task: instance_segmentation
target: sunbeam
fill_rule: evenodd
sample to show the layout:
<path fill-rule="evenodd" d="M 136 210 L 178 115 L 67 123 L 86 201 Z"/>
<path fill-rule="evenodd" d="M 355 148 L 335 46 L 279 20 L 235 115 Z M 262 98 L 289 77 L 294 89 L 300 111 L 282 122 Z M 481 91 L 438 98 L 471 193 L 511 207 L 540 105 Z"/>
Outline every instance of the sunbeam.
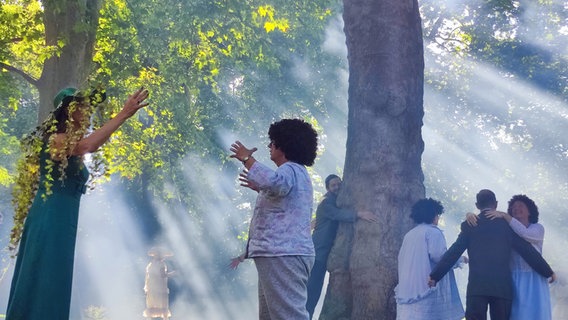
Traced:
<path fill-rule="evenodd" d="M 348 71 L 343 18 L 339 15 L 330 19 L 325 32 L 325 40 L 318 49 L 335 59 L 336 65 L 326 67 L 329 77 L 322 84 L 320 65 L 298 52 L 285 52 L 289 85 L 297 90 L 328 92 L 313 99 L 314 106 L 277 92 L 253 92 L 269 88 L 246 87 L 247 81 L 265 79 L 257 74 L 270 69 L 240 71 L 219 69 L 214 72 L 226 73 L 218 83 L 221 93 L 213 91 L 211 101 L 231 97 L 230 103 L 220 101 L 216 111 L 227 123 L 199 129 L 192 139 L 211 140 L 212 149 L 224 149 L 225 154 L 212 155 L 212 150 L 182 150 L 185 156 L 179 162 L 181 183 L 162 171 L 167 198 L 147 190 L 130 190 L 119 175 L 82 197 L 75 254 L 71 319 L 141 319 L 146 306 L 144 287 L 146 266 L 150 261 L 149 250 L 157 246 L 172 253 L 165 261 L 168 267 L 169 305 L 173 319 L 253 319 L 258 317 L 257 275 L 253 261 L 246 260 L 235 270 L 229 268 L 230 260 L 245 251 L 249 222 L 256 199 L 256 192 L 240 186 L 239 177 L 244 165 L 229 156 L 229 146 L 237 139 L 248 147 L 257 147 L 254 157 L 265 165 L 273 166 L 269 156 L 267 127 L 280 117 L 302 117 L 315 119 L 319 132 L 319 152 L 314 166 L 309 169 L 314 189 L 314 209 L 325 192 L 322 178 L 332 173 L 342 175 L 346 153 L 348 106 Z M 475 195 L 480 189 L 489 188 L 496 193 L 500 211 L 506 211 L 509 199 L 516 194 L 525 194 L 535 200 L 540 212 L 540 222 L 546 230 L 543 255 L 558 276 L 558 281 L 550 286 L 553 311 L 558 320 L 568 318 L 568 256 L 564 253 L 568 245 L 568 218 L 565 206 L 568 196 L 566 174 L 568 159 L 568 106 L 565 95 L 565 75 L 539 82 L 512 68 L 495 68 L 490 60 L 459 53 L 455 55 L 425 35 L 426 75 L 424 93 L 424 124 L 422 132 L 425 148 L 422 158 L 426 196 L 440 200 L 445 208 L 440 224 L 449 247 L 457 237 L 466 212 L 475 212 Z M 536 4 L 523 2 L 524 10 L 520 17 L 527 20 L 521 40 L 545 56 L 562 55 L 565 64 L 568 50 L 562 45 L 563 52 L 552 52 L 547 35 L 538 33 L 547 28 L 538 25 Z M 6 309 L 14 261 L 4 253 L 0 283 L 0 314 Z M 463 15 L 468 19 L 485 1 L 448 1 L 444 5 L 450 15 Z M 455 272 L 463 303 L 469 270 L 467 265 Z M 439 28 L 446 35 L 453 35 L 463 27 L 456 19 Z M 0 216 L 0 230 L 8 236 L 10 225 L 7 212 Z M 490 30 L 490 34 L 506 39 L 516 37 L 516 32 Z M 568 4 L 555 0 L 553 8 L 568 11 Z M 466 50 L 468 40 L 454 40 L 460 50 Z M 555 86 L 564 88 L 563 95 L 548 89 Z M 557 33 L 567 37 L 568 26 Z M 323 294 L 314 318 L 318 317 L 323 299 Z M 428 29 L 439 20 L 426 22 Z M 198 135 L 202 132 L 212 132 L 211 136 Z"/>

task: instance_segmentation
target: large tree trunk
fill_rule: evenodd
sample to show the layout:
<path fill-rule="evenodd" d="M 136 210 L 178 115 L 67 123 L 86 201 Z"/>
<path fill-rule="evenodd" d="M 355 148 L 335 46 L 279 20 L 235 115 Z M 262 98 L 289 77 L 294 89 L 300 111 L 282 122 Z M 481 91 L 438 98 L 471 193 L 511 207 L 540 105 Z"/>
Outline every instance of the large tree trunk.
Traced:
<path fill-rule="evenodd" d="M 349 67 L 349 105 L 347 151 L 344 172 L 344 182 L 338 201 L 339 206 L 371 210 L 379 216 L 380 223 L 374 224 L 359 221 L 353 225 L 341 224 L 328 264 L 330 279 L 320 319 L 395 319 L 396 309 L 393 290 L 397 283 L 397 255 L 404 235 L 411 227 L 409 216 L 411 205 L 425 194 L 421 166 L 421 157 L 424 146 L 421 134 L 423 111 L 423 88 L 424 66 L 421 22 L 417 0 L 344 0 L 344 18 Z"/>
<path fill-rule="evenodd" d="M 44 64 L 41 76 L 37 84 L 40 97 L 40 107 L 37 121 L 42 122 L 53 108 L 53 98 L 58 91 L 64 87 L 70 86 L 79 87 L 85 86 L 91 67 L 101 2 L 100 0 L 49 0 L 43 2 L 46 45 L 55 46 L 60 42 L 64 43 L 60 53 L 48 59 Z"/>

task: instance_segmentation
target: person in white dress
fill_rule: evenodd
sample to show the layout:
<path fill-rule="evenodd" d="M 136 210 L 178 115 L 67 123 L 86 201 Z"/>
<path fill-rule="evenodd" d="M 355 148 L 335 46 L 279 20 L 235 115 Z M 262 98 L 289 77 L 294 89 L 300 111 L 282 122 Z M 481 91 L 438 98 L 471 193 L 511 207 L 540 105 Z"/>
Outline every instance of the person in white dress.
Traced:
<path fill-rule="evenodd" d="M 429 287 L 427 283 L 429 275 L 434 267 L 447 250 L 446 241 L 441 229 L 438 228 L 438 220 L 444 209 L 440 202 L 430 198 L 417 201 L 413 206 L 410 216 L 417 225 L 405 235 L 398 257 L 398 274 L 399 282 L 395 290 L 395 296 L 397 304 L 397 320 L 461 320 L 464 316 L 464 312 L 453 271 L 451 270 L 439 281 L 435 287 Z M 458 261 L 456 267 L 463 263 L 467 263 L 467 258 L 463 255 Z"/>

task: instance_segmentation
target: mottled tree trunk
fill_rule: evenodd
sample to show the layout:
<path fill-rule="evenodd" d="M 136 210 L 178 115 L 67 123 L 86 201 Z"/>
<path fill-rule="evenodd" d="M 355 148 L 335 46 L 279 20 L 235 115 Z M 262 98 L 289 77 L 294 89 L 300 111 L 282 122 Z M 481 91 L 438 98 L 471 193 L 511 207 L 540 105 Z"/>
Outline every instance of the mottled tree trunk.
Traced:
<path fill-rule="evenodd" d="M 341 224 L 328 264 L 330 280 L 320 319 L 395 319 L 396 309 L 393 290 L 397 283 L 397 255 L 404 235 L 411 227 L 409 216 L 411 205 L 425 194 L 421 166 L 421 157 L 424 147 L 421 132 L 423 113 L 423 88 L 424 66 L 421 22 L 417 0 L 344 0 L 344 17 L 349 67 L 349 105 L 347 150 L 344 172 L 344 182 L 338 201 L 339 206 L 371 210 L 379 216 L 380 223 L 374 224 L 359 221 L 354 224 Z"/>
<path fill-rule="evenodd" d="M 45 61 L 41 76 L 37 83 L 37 87 L 40 95 L 40 107 L 38 117 L 39 122 L 43 121 L 49 112 L 53 110 L 53 98 L 60 89 L 67 86 L 81 87 L 85 85 L 91 69 L 101 1 L 97 0 L 82 0 L 78 1 L 68 0 L 43 0 L 46 45 L 55 46 L 59 44 L 63 44 L 59 54 L 52 57 Z"/>

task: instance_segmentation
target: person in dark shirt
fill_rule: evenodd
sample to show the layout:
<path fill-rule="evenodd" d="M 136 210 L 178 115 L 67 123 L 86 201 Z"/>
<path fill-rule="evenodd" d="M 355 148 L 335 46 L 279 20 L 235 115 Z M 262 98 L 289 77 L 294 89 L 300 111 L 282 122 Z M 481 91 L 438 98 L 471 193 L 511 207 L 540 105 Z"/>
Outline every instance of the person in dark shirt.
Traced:
<path fill-rule="evenodd" d="M 491 320 L 508 320 L 510 316 L 513 294 L 513 286 L 510 265 L 510 258 L 512 250 L 518 252 L 529 265 L 543 277 L 550 278 L 550 282 L 555 281 L 555 275 L 551 268 L 534 247 L 514 233 L 503 219 L 490 220 L 485 214 L 480 214 L 477 227 L 472 227 L 466 222 L 461 223 L 461 231 L 456 241 L 448 250 L 430 274 L 429 285 L 433 286 L 449 271 L 460 256 L 467 248 L 469 257 L 469 273 L 466 297 L 466 320 L 486 320 L 489 305 Z M 476 206 L 482 213 L 489 210 L 493 211 L 498 207 L 495 195 L 491 190 L 483 189 L 476 196 Z"/>
<path fill-rule="evenodd" d="M 325 277 L 327 260 L 335 239 L 338 227 L 340 222 L 354 222 L 359 218 L 371 222 L 376 222 L 377 218 L 372 212 L 364 210 L 360 211 L 339 208 L 336 204 L 336 199 L 342 182 L 340 177 L 334 174 L 330 174 L 325 180 L 325 185 L 327 192 L 322 201 L 318 206 L 316 212 L 315 228 L 312 234 L 312 238 L 315 250 L 315 263 L 310 274 L 308 281 L 308 298 L 306 306 L 312 320 L 314 311 L 320 297 Z"/>

